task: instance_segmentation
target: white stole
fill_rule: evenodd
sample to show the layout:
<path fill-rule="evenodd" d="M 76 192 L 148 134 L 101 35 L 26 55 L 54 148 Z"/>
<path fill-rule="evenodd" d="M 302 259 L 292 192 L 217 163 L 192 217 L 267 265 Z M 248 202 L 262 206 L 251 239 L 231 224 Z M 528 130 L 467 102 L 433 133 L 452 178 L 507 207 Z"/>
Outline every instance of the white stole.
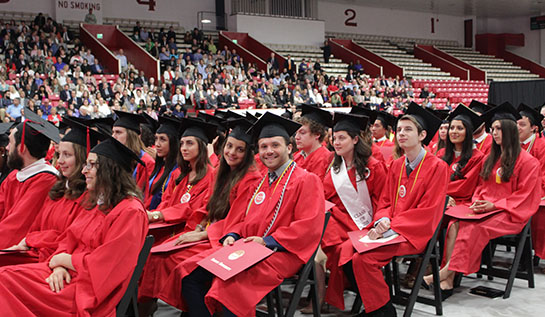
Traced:
<path fill-rule="evenodd" d="M 330 169 L 332 180 L 338 195 L 349 214 L 360 231 L 371 222 L 373 218 L 373 210 L 371 201 L 365 179 L 358 180 L 357 172 L 356 175 L 357 192 L 350 180 L 344 159 L 342 159 L 342 163 L 337 174 L 333 169 Z"/>

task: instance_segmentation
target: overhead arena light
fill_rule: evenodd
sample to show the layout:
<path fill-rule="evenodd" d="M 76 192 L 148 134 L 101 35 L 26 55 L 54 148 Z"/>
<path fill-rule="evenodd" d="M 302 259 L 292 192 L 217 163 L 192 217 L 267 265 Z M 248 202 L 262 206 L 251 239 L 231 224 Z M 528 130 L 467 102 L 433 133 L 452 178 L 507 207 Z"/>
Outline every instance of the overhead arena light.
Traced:
<path fill-rule="evenodd" d="M 212 21 L 208 19 L 203 19 L 202 18 L 201 23 L 206 24 L 210 24 Z"/>

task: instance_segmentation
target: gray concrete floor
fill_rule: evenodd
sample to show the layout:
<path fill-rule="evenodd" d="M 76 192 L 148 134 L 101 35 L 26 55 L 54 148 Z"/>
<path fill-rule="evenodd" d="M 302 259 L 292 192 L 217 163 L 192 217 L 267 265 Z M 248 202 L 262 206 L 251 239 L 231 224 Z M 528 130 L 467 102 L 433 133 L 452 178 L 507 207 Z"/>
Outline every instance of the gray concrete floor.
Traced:
<path fill-rule="evenodd" d="M 496 279 L 489 281 L 485 278 L 478 279 L 473 275 L 462 279 L 461 287 L 456 289 L 454 295 L 443 302 L 443 315 L 449 317 L 485 317 L 492 316 L 496 317 L 507 316 L 545 316 L 545 275 L 541 270 L 545 268 L 545 260 L 542 260 L 539 268 L 535 268 L 535 281 L 536 287 L 530 290 L 526 281 L 516 279 L 509 299 L 498 298 L 494 299 L 473 295 L 468 292 L 471 288 L 482 285 L 497 289 L 505 289 L 505 279 Z M 426 317 L 435 316 L 435 309 L 431 306 L 416 303 L 412 316 L 419 317 Z M 347 310 L 344 312 L 339 311 L 331 307 L 331 313 L 321 315 L 325 317 L 340 316 L 349 316 L 349 311 L 355 296 L 347 291 L 345 298 Z M 160 302 L 158 311 L 153 315 L 156 317 L 169 317 L 179 316 L 180 312 L 164 303 Z M 396 305 L 398 316 L 402 316 L 404 311 L 404 307 Z M 431 291 L 420 289 L 420 295 L 432 295 Z M 297 312 L 295 316 L 312 316 L 310 315 L 304 315 Z"/>

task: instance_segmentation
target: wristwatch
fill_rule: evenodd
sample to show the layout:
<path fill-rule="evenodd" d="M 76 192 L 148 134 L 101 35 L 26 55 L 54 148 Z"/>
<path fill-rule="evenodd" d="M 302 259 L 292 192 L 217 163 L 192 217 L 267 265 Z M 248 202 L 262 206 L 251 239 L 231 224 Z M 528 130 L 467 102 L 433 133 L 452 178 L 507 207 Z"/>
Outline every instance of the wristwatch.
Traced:
<path fill-rule="evenodd" d="M 158 221 L 160 217 L 160 213 L 158 212 L 153 212 L 152 219 L 156 221 L 157 219 Z"/>

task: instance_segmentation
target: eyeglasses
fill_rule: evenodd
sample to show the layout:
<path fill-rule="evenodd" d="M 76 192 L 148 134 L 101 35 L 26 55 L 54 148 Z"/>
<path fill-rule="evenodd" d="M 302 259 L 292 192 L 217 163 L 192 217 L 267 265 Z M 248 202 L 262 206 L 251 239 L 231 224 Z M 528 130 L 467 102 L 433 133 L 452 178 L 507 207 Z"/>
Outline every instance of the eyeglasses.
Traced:
<path fill-rule="evenodd" d="M 83 170 L 90 170 L 94 168 L 98 168 L 99 163 L 97 162 L 85 162 L 87 163 L 83 166 Z"/>

